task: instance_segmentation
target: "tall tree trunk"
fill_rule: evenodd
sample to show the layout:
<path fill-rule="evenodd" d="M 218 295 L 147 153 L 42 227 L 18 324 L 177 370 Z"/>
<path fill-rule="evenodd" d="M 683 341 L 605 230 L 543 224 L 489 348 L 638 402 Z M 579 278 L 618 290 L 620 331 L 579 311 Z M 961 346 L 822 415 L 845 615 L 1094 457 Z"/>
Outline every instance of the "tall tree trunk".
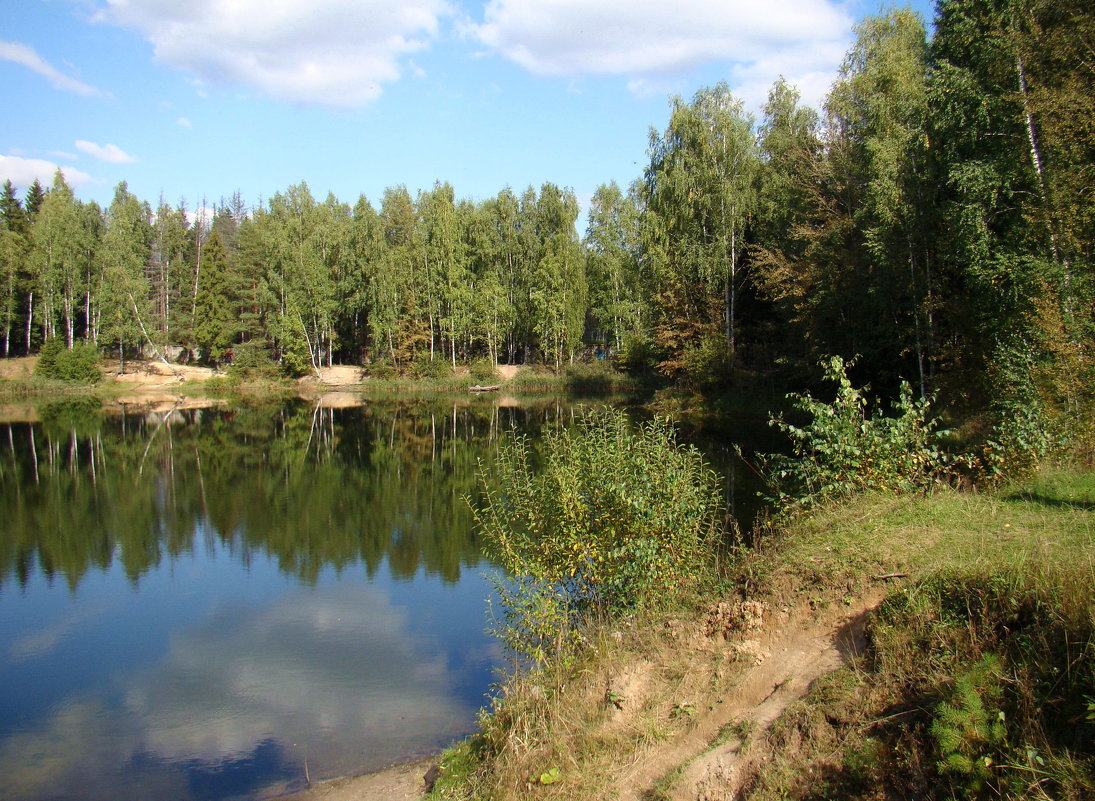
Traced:
<path fill-rule="evenodd" d="M 1029 105 L 1028 90 L 1022 56 L 1017 51 L 1015 65 L 1020 95 L 1022 99 L 1026 132 L 1027 134 L 1032 167 L 1036 176 L 1040 197 L 1045 215 L 1047 232 L 1050 240 L 1051 250 L 1054 261 L 1061 265 L 1061 261 L 1058 249 L 1052 210 L 1050 206 L 1043 168 L 1043 163 L 1039 148 L 1032 114 Z"/>
<path fill-rule="evenodd" d="M 32 338 L 32 328 L 34 301 L 34 291 L 30 290 L 28 297 L 27 316 L 26 330 L 25 334 L 26 338 L 26 352 L 29 357 L 31 352 Z"/>

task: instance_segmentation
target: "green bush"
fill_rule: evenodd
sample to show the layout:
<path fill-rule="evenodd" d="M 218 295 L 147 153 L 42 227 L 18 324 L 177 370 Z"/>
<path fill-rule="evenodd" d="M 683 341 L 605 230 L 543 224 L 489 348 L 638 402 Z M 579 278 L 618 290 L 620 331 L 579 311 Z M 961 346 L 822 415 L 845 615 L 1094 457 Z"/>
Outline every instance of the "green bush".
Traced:
<path fill-rule="evenodd" d="M 94 384 L 102 379 L 99 367 L 100 359 L 98 348 L 93 343 L 79 342 L 74 344 L 72 348 L 65 348 L 63 343 L 55 337 L 43 344 L 35 370 L 35 374 L 48 378 L 77 383 Z"/>
<path fill-rule="evenodd" d="M 682 352 L 680 358 L 682 377 L 688 384 L 699 389 L 711 389 L 719 386 L 727 381 L 731 372 L 733 358 L 725 339 L 720 336 L 706 336 L 697 344 L 687 346 Z"/>
<path fill-rule="evenodd" d="M 589 363 L 579 363 L 568 365 L 564 368 L 563 374 L 565 386 L 568 391 L 576 393 L 586 392 L 591 393 L 611 391 L 625 384 L 634 385 L 634 379 L 629 377 L 625 381 L 625 377 L 608 361 L 596 361 Z"/>
<path fill-rule="evenodd" d="M 714 475 L 694 448 L 680 445 L 669 423 L 658 418 L 635 430 L 621 411 L 589 411 L 574 428 L 551 433 L 545 438 L 542 453 L 533 455 L 526 439 L 517 436 L 503 445 L 491 471 L 481 470 L 479 477 L 483 500 L 474 513 L 489 550 L 516 580 L 500 588 L 505 617 L 499 633 L 512 648 L 538 662 L 568 644 L 587 614 L 617 614 L 671 599 L 702 570 L 709 538 L 718 526 L 721 498 Z"/>
<path fill-rule="evenodd" d="M 614 363 L 622 370 L 632 373 L 652 373 L 660 361 L 665 358 L 665 353 L 658 350 L 650 339 L 639 335 L 631 334 L 625 337 L 621 350 L 613 358 Z"/>
<path fill-rule="evenodd" d="M 477 359 L 470 364 L 469 369 L 471 377 L 480 384 L 492 381 L 496 379 L 495 365 L 491 359 Z"/>
<path fill-rule="evenodd" d="M 388 360 L 382 359 L 375 361 L 368 365 L 367 372 L 371 378 L 384 380 L 396 378 L 398 374 L 396 367 Z"/>
<path fill-rule="evenodd" d="M 266 378 L 273 379 L 281 376 L 282 372 L 267 344 L 264 340 L 254 340 L 234 346 L 232 362 L 227 371 L 231 376 L 253 378 Z"/>
<path fill-rule="evenodd" d="M 56 368 L 56 363 L 57 357 L 64 349 L 64 343 L 58 338 L 54 337 L 43 342 L 39 352 L 39 357 L 34 369 L 34 373 L 44 377 L 55 378 L 54 372 Z"/>
<path fill-rule="evenodd" d="M 442 379 L 451 377 L 453 373 L 451 365 L 445 358 L 430 358 L 429 353 L 421 353 L 411 364 L 408 371 L 411 377 L 418 379 Z"/>
<path fill-rule="evenodd" d="M 288 377 L 297 378 L 311 373 L 313 368 L 307 348 L 300 343 L 290 342 L 282 352 L 280 364 L 282 372 Z"/>
<path fill-rule="evenodd" d="M 796 409 L 809 417 L 811 421 L 801 428 L 778 417 L 769 422 L 788 435 L 792 446 L 792 455 L 770 455 L 762 459 L 766 480 L 777 490 L 779 502 L 792 511 L 823 500 L 865 490 L 900 491 L 906 492 L 924 489 L 934 483 L 948 467 L 950 461 L 938 448 L 937 422 L 929 417 L 927 400 L 913 400 L 911 387 L 903 381 L 891 416 L 884 415 L 877 409 L 869 413 L 870 403 L 864 389 L 852 387 L 842 358 L 834 356 L 823 362 L 825 378 L 838 384 L 836 396 L 831 403 L 822 402 L 808 395 L 789 394 Z"/>
<path fill-rule="evenodd" d="M 994 760 L 1002 753 L 1006 738 L 1005 714 L 999 707 L 1002 690 L 1001 683 L 1003 676 L 1000 658 L 993 654 L 985 654 L 980 661 L 957 677 L 946 699 L 939 704 L 930 729 L 939 755 L 937 767 L 941 774 L 950 774 L 971 795 L 976 794 L 993 774 Z"/>

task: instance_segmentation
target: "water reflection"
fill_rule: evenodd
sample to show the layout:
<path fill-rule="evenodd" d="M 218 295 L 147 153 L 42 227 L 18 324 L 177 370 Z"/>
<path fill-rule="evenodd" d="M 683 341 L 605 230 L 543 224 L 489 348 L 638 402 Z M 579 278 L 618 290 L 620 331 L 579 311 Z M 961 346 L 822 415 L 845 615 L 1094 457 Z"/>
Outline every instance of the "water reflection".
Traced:
<path fill-rule="evenodd" d="M 519 409 L 452 405 L 448 408 L 395 404 L 380 407 L 337 409 L 296 405 L 276 408 L 250 407 L 234 410 L 192 410 L 103 417 L 91 409 L 71 405 L 42 412 L 43 423 L 0 423 L 0 495 L 0 518 L 8 522 L 0 548 L 0 585 L 15 580 L 24 585 L 32 569 L 61 576 L 74 587 L 87 571 L 121 563 L 132 582 L 166 558 L 193 552 L 196 529 L 228 546 L 245 563 L 255 553 L 274 554 L 283 569 L 310 583 L 324 566 L 363 562 L 371 575 L 385 559 L 396 577 L 412 577 L 421 567 L 447 581 L 458 581 L 463 567 L 476 566 L 480 556 L 465 498 L 475 493 L 474 471 L 477 460 L 486 457 L 500 433 L 514 426 L 535 429 L 569 412 L 554 405 Z"/>
<path fill-rule="evenodd" d="M 391 403 L 381 408 L 331 408 L 298 404 L 284 407 L 169 411 L 103 416 L 90 406 L 58 406 L 40 411 L 41 423 L 0 423 L 0 730 L 0 767 L 6 799 L 261 798 L 303 786 L 305 758 L 312 778 L 358 772 L 432 751 L 468 731 L 503 655 L 483 630 L 489 583 L 465 498 L 475 491 L 474 469 L 511 427 L 533 432 L 569 419 L 570 409 L 557 404 L 521 409 Z"/>
<path fill-rule="evenodd" d="M 299 785 L 304 757 L 309 757 L 311 776 L 332 776 L 380 766 L 437 748 L 466 731 L 480 699 L 459 684 L 480 681 L 479 694 L 500 656 L 493 643 L 472 641 L 468 650 L 417 620 L 389 588 L 338 581 L 326 589 L 297 588 L 264 605 L 231 600 L 170 634 L 164 652 L 153 662 L 94 682 L 69 696 L 31 724 L 10 732 L 0 744 L 0 771 L 5 777 L 5 798 L 151 798 L 150 786 L 173 797 L 223 797 L 244 792 L 276 793 Z M 464 592 L 463 601 L 477 596 Z"/>

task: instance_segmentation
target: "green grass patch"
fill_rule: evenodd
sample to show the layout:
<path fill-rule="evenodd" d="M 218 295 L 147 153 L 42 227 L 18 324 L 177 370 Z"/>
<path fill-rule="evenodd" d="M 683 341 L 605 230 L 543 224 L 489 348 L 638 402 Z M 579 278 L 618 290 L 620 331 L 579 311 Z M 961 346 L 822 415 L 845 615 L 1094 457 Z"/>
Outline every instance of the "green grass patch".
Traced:
<path fill-rule="evenodd" d="M 906 573 L 908 578 L 892 590 L 868 626 L 871 652 L 857 664 L 818 683 L 808 698 L 788 711 L 767 735 L 773 759 L 759 771 L 750 799 L 1010 798 L 1088 799 L 1095 793 L 1095 473 L 1057 467 L 983 494 L 940 491 L 925 497 L 865 496 L 819 510 L 773 537 L 746 572 L 755 586 L 820 597 L 866 585 L 883 574 Z"/>
<path fill-rule="evenodd" d="M 928 495 L 869 494 L 816 509 L 813 513 L 761 538 L 764 546 L 749 566 L 772 578 L 776 572 L 792 576 L 800 588 L 848 583 L 861 585 L 873 576 L 903 572 L 916 579 L 946 569 L 993 575 L 1016 573 L 1039 576 L 1056 581 L 1092 581 L 1095 574 L 1095 473 L 1056 469 L 1037 473 L 1027 481 L 1006 485 L 986 494 L 940 489 Z"/>

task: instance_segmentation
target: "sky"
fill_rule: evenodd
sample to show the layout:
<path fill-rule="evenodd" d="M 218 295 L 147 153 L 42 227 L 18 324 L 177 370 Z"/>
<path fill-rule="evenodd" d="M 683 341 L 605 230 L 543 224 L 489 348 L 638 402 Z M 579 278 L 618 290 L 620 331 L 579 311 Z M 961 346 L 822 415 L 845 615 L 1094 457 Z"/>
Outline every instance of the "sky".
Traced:
<path fill-rule="evenodd" d="M 0 102 L 6 112 L 0 130 L 0 181 L 11 179 L 22 193 L 36 177 L 47 187 L 59 166 L 79 198 L 108 205 L 121 180 L 143 201 L 196 208 L 214 206 L 238 193 L 250 208 L 304 180 L 319 201 L 330 193 L 352 205 L 362 193 L 378 207 L 385 188 L 404 184 L 413 194 L 447 180 L 460 198 L 482 201 L 508 186 L 517 192 L 549 182 L 573 190 L 584 206 L 598 186 L 614 179 L 623 188 L 643 173 L 650 128 L 665 129 L 673 96 L 690 97 L 699 89 L 724 80 L 750 111 L 759 113 L 772 82 L 782 74 L 814 105 L 820 105 L 854 37 L 855 23 L 882 8 L 878 0 L 319 0 L 0 0 Z M 905 4 L 930 19 L 932 0 L 911 0 Z"/>

